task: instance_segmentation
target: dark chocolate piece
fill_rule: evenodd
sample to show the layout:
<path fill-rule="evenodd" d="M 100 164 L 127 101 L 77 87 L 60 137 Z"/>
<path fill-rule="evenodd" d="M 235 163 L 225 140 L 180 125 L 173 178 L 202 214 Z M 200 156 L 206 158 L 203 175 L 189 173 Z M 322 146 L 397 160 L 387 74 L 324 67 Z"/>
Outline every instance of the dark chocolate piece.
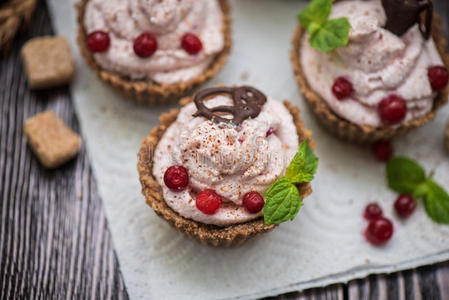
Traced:
<path fill-rule="evenodd" d="M 384 28 L 398 36 L 401 36 L 409 30 L 414 24 L 419 24 L 419 28 L 423 36 L 426 40 L 430 37 L 433 11 L 433 5 L 431 0 L 382 0 L 382 4 L 384 8 L 387 18 L 387 22 Z M 421 13 L 425 11 L 426 13 L 425 25 L 421 19 Z"/>
<path fill-rule="evenodd" d="M 202 90 L 197 93 L 194 98 L 194 102 L 198 110 L 193 116 L 196 117 L 201 116 L 218 123 L 222 122 L 235 124 L 236 125 L 240 125 L 245 120 L 249 118 L 256 118 L 259 114 L 263 105 L 266 103 L 266 96 L 258 90 L 249 86 L 243 86 L 239 87 L 215 87 Z M 211 108 L 208 108 L 204 103 L 206 99 L 212 96 L 218 95 L 221 94 L 232 95 L 233 105 L 231 106 L 219 106 Z M 234 118 L 225 118 L 221 116 L 224 114 L 231 114 Z"/>

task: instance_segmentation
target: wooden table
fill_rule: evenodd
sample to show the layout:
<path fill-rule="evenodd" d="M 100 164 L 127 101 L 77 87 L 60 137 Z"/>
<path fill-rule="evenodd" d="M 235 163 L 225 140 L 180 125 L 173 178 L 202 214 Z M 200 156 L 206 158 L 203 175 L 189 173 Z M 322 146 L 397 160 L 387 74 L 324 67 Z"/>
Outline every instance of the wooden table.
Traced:
<path fill-rule="evenodd" d="M 108 226 L 87 156 L 84 147 L 77 158 L 62 168 L 52 171 L 44 170 L 31 152 L 22 133 L 22 125 L 27 118 L 46 109 L 53 109 L 73 128 L 79 132 L 79 125 L 72 105 L 70 91 L 67 87 L 38 92 L 29 91 L 19 55 L 20 46 L 31 37 L 54 34 L 45 1 L 40 0 L 31 29 L 17 40 L 9 56 L 0 60 L 0 253 L 0 299 L 56 299 L 127 299 L 128 295 L 114 250 Z M 449 262 L 388 275 L 372 275 L 365 279 L 351 281 L 348 285 L 340 284 L 324 288 L 308 290 L 302 293 L 291 293 L 272 299 L 386 299 L 449 299 Z M 438 11 L 444 19 L 448 33 L 449 0 L 434 0 Z"/>

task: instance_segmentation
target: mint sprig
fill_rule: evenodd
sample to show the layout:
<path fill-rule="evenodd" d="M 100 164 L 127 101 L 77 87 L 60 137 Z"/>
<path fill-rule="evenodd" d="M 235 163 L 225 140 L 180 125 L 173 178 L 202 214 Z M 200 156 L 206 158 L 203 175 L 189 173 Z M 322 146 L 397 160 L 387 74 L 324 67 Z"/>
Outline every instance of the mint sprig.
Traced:
<path fill-rule="evenodd" d="M 315 50 L 327 52 L 348 44 L 349 34 L 351 26 L 347 18 L 328 19 L 331 12 L 332 4 L 332 0 L 312 0 L 310 4 L 302 11 L 297 16 L 302 27 L 305 28 L 309 35 L 309 43 Z"/>
<path fill-rule="evenodd" d="M 408 158 L 402 157 L 396 157 L 391 159 L 387 164 L 387 179 L 389 187 L 393 190 L 400 193 L 407 193 L 412 195 L 417 199 L 423 199 L 424 201 L 426 212 L 431 219 L 437 223 L 442 224 L 449 224 L 449 195 L 442 187 L 432 180 L 431 176 L 426 177 L 424 169 L 416 162 Z"/>
<path fill-rule="evenodd" d="M 266 202 L 264 208 L 264 221 L 266 225 L 277 224 L 294 219 L 303 203 L 296 184 L 312 181 L 318 165 L 318 159 L 313 153 L 312 149 L 310 148 L 308 140 L 304 140 L 300 145 L 296 154 L 286 170 L 286 175 L 277 180 L 270 188 L 265 195 Z"/>

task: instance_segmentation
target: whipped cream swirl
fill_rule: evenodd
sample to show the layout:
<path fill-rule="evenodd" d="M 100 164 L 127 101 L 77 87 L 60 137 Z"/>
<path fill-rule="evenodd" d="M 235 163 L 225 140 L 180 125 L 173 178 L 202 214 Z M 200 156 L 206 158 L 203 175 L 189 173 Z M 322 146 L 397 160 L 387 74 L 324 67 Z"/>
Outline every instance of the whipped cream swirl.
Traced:
<path fill-rule="evenodd" d="M 245 193 L 252 191 L 256 191 L 262 194 L 280 177 L 284 174 L 286 168 L 298 149 L 298 135 L 291 115 L 283 104 L 268 97 L 266 102 L 257 118 L 245 120 L 241 125 L 237 126 L 226 123 L 215 123 L 202 117 L 192 117 L 196 110 L 195 104 L 191 103 L 181 109 L 177 119 L 167 130 L 155 150 L 153 171 L 154 175 L 162 187 L 165 200 L 172 209 L 183 216 L 203 223 L 224 226 L 244 222 L 256 218 L 260 214 L 249 214 L 242 205 L 242 198 Z M 183 165 L 189 172 L 189 185 L 186 190 L 179 192 L 173 192 L 165 186 L 163 178 L 165 172 L 171 165 Z M 215 215 L 207 215 L 198 210 L 195 203 L 195 195 L 205 189 L 213 189 L 223 198 L 223 205 Z M 232 104 L 232 100 L 227 96 L 220 95 L 214 97 L 206 102 L 208 107 L 213 107 Z M 266 136 L 270 128 L 274 129 L 274 133 Z"/>
<path fill-rule="evenodd" d="M 301 62 L 304 73 L 312 89 L 321 95 L 335 113 L 343 118 L 360 125 L 368 125 L 380 128 L 383 124 L 379 116 L 377 106 L 382 99 L 391 94 L 397 94 L 405 100 L 407 107 L 407 113 L 404 122 L 420 117 L 430 112 L 433 106 L 433 101 L 436 95 L 430 85 L 427 75 L 428 68 L 435 65 L 443 65 L 432 38 L 427 41 L 422 37 L 417 24 L 401 37 L 396 36 L 383 28 L 386 22 L 386 16 L 380 0 L 374 0 L 364 1 L 356 0 L 354 1 L 341 1 L 333 5 L 332 12 L 330 18 L 347 17 L 352 27 L 350 31 L 348 45 L 327 54 L 323 52 L 314 50 L 309 44 L 307 35 L 302 39 Z M 332 94 L 331 90 L 334 80 L 341 76 L 347 78 L 352 82 L 355 91 L 352 98 L 340 101 Z"/>
<path fill-rule="evenodd" d="M 97 0 L 90 0 L 87 4 L 84 22 L 85 29 L 87 33 L 97 30 L 107 31 L 110 37 L 110 48 L 105 53 L 94 53 L 95 60 L 104 69 L 135 79 L 148 79 L 163 84 L 186 81 L 203 73 L 213 59 L 224 47 L 224 38 L 222 30 L 223 22 L 221 7 L 217 0 Z M 140 58 L 134 53 L 133 43 L 136 38 L 145 31 L 154 35 L 158 42 L 158 49 L 150 58 Z M 181 39 L 185 33 L 194 33 L 202 40 L 203 48 L 201 52 L 195 55 L 191 55 L 181 48 Z"/>

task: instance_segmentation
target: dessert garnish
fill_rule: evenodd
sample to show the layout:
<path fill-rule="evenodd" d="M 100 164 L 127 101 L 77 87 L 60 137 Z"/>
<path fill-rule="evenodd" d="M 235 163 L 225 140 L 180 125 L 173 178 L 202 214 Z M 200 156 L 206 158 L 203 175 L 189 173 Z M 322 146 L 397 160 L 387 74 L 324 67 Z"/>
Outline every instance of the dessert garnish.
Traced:
<path fill-rule="evenodd" d="M 379 205 L 376 203 L 371 203 L 366 206 L 363 216 L 366 220 L 370 221 L 371 220 L 382 216 L 383 212 Z"/>
<path fill-rule="evenodd" d="M 376 245 L 382 245 L 389 241 L 393 234 L 393 225 L 390 220 L 386 218 L 381 216 L 382 217 L 375 218 L 370 221 L 365 233 L 366 238 L 371 244 Z"/>
<path fill-rule="evenodd" d="M 222 200 L 221 196 L 217 194 L 214 190 L 209 189 L 205 189 L 196 196 L 196 207 L 203 213 L 208 215 L 212 215 L 216 213 L 220 208 L 222 205 Z"/>
<path fill-rule="evenodd" d="M 192 55 L 194 55 L 200 52 L 203 48 L 201 40 L 195 35 L 191 33 L 186 33 L 182 38 L 181 44 L 183 49 L 188 53 Z"/>
<path fill-rule="evenodd" d="M 378 141 L 372 145 L 372 151 L 374 155 L 378 160 L 382 162 L 386 162 L 392 157 L 394 153 L 394 149 L 392 143 L 389 141 Z"/>
<path fill-rule="evenodd" d="M 338 77 L 335 81 L 332 87 L 332 92 L 337 99 L 339 100 L 343 100 L 350 97 L 354 91 L 352 83 L 347 79 L 344 77 Z"/>
<path fill-rule="evenodd" d="M 95 52 L 104 52 L 108 50 L 109 49 L 110 41 L 109 35 L 106 32 L 99 30 L 90 33 L 87 37 L 87 46 L 90 51 Z"/>
<path fill-rule="evenodd" d="M 431 178 L 433 174 L 426 176 L 425 170 L 416 162 L 406 157 L 393 157 L 387 164 L 386 172 L 388 184 L 391 189 L 399 193 L 412 195 L 416 199 L 423 199 L 424 201 L 426 212 L 433 221 L 440 224 L 449 224 L 449 194 Z"/>
<path fill-rule="evenodd" d="M 382 0 L 382 4 L 384 8 L 387 17 L 387 21 L 385 27 L 387 30 L 400 37 L 416 24 L 419 24 L 419 28 L 423 36 L 426 40 L 430 38 L 432 20 L 433 10 L 433 5 L 431 0 Z M 426 16 L 425 24 L 422 24 L 421 19 L 421 15 L 425 10 Z"/>
<path fill-rule="evenodd" d="M 137 55 L 142 58 L 146 58 L 152 56 L 158 48 L 158 44 L 156 38 L 150 33 L 142 33 L 142 34 L 138 36 L 134 42 L 133 48 L 136 55 Z"/>
<path fill-rule="evenodd" d="M 428 75 L 429 81 L 433 90 L 438 91 L 440 91 L 444 89 L 447 85 L 449 80 L 449 76 L 448 71 L 444 66 L 433 66 L 428 69 Z"/>
<path fill-rule="evenodd" d="M 407 111 L 407 106 L 403 98 L 395 94 L 391 94 L 381 100 L 378 105 L 378 111 L 381 119 L 384 123 L 389 124 L 396 124 L 400 122 L 405 118 Z"/>
<path fill-rule="evenodd" d="M 397 214 L 399 216 L 402 218 L 407 218 L 412 214 L 416 207 L 416 203 L 412 196 L 408 194 L 400 194 L 396 200 L 394 204 L 394 207 Z"/>
<path fill-rule="evenodd" d="M 362 232 L 368 242 L 376 246 L 382 245 L 389 241 L 392 236 L 393 232 L 393 225 L 391 221 L 387 218 L 383 216 L 383 212 L 380 206 L 376 203 L 371 203 L 366 206 L 364 212 L 363 217 L 369 222 L 367 228 Z"/>
<path fill-rule="evenodd" d="M 333 0 L 312 0 L 310 4 L 298 15 L 298 19 L 302 27 L 305 28 L 309 35 L 309 43 L 314 49 L 326 52 L 348 44 L 349 32 L 351 26 L 347 18 L 328 19 L 331 12 L 332 4 Z"/>
<path fill-rule="evenodd" d="M 287 168 L 285 176 L 278 179 L 270 188 L 265 195 L 266 202 L 264 208 L 264 220 L 265 224 L 277 224 L 294 219 L 303 203 L 300 195 L 298 191 L 297 185 L 312 181 L 318 166 L 318 159 L 313 153 L 312 149 L 310 148 L 308 140 L 306 140 L 301 143 L 297 152 Z"/>
<path fill-rule="evenodd" d="M 243 200 L 242 203 L 245 208 L 249 213 L 254 214 L 258 213 L 263 209 L 265 202 L 262 196 L 257 192 L 248 192 L 243 196 Z"/>
<path fill-rule="evenodd" d="M 266 96 L 260 91 L 255 88 L 248 86 L 242 86 L 240 87 L 215 87 L 202 90 L 195 95 L 194 102 L 198 111 L 193 116 L 195 117 L 202 116 L 217 123 L 223 122 L 226 123 L 231 123 L 235 125 L 240 125 L 245 120 L 249 118 L 256 118 L 259 114 L 263 105 L 266 103 Z M 227 94 L 232 96 L 233 104 L 232 106 L 220 106 L 209 108 L 204 103 L 206 99 L 212 96 L 220 95 L 221 94 Z M 225 114 L 229 114 L 233 116 L 233 119 L 229 118 L 221 117 Z"/>
<path fill-rule="evenodd" d="M 268 137 L 274 133 L 275 131 L 273 127 L 270 127 L 268 131 L 266 133 L 266 137 Z"/>
<path fill-rule="evenodd" d="M 187 186 L 189 182 L 189 178 L 187 169 L 182 166 L 171 166 L 165 171 L 164 176 L 164 182 L 166 186 L 170 189 L 174 191 L 180 191 L 184 190 Z"/>

